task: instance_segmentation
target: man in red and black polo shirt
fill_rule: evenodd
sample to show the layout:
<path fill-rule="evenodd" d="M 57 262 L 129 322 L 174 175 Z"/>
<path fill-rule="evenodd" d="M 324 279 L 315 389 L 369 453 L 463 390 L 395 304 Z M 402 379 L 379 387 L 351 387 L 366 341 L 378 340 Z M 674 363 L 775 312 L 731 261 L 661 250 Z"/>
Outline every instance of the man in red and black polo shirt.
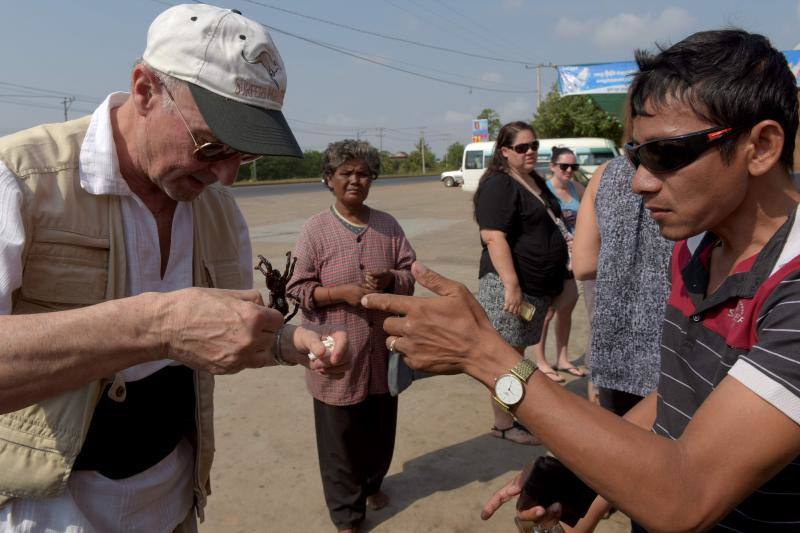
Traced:
<path fill-rule="evenodd" d="M 625 149 L 637 170 L 632 182 L 664 236 L 677 241 L 672 260 L 672 287 L 664 324 L 661 379 L 658 388 L 622 419 L 560 388 L 540 372 L 520 373 L 519 356 L 499 338 L 465 288 L 417 265 L 414 272 L 418 281 L 442 297 L 429 299 L 374 295 L 365 298 L 365 305 L 405 315 L 387 320 L 388 341 L 405 354 L 411 367 L 447 373 L 466 372 L 490 387 L 524 425 L 530 428 L 562 462 L 607 500 L 647 530 L 800 531 L 800 225 L 796 211 L 800 198 L 789 177 L 798 119 L 797 85 L 784 57 L 764 37 L 737 30 L 700 32 L 655 55 L 637 52 L 639 71 L 631 85 L 630 102 L 634 139 Z M 521 491 L 520 476 L 494 495 L 484 510 L 484 519 Z M 535 506 L 519 515 L 549 527 L 558 511 Z M 522 394 L 516 393 L 511 368 L 522 385 Z M 508 388 L 496 391 L 495 381 Z"/>

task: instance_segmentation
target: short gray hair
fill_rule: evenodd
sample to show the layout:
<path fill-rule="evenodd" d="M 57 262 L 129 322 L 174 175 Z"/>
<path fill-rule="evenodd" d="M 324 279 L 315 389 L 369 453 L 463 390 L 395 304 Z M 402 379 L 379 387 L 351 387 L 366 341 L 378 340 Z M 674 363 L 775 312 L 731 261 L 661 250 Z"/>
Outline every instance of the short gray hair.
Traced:
<path fill-rule="evenodd" d="M 334 174 L 337 168 L 346 162 L 355 159 L 363 161 L 367 166 L 373 178 L 377 178 L 380 173 L 381 167 L 380 155 L 377 149 L 371 146 L 370 142 L 350 139 L 330 143 L 323 154 L 322 161 L 322 174 L 325 181 L 329 177 Z"/>
<path fill-rule="evenodd" d="M 147 67 L 152 72 L 162 85 L 163 85 L 173 94 L 180 91 L 182 87 L 186 87 L 186 82 L 170 75 L 164 73 L 152 67 L 141 58 L 138 58 L 133 67 L 141 65 Z M 173 111 L 174 105 L 172 98 L 163 98 L 162 101 L 163 109 Z"/>

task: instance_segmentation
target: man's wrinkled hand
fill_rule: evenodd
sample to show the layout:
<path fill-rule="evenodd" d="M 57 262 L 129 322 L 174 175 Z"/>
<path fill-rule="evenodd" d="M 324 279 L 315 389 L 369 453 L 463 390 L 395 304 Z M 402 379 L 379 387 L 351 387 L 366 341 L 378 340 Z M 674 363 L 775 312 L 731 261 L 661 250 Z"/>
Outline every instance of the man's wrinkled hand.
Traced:
<path fill-rule="evenodd" d="M 160 295 L 154 318 L 159 328 L 160 344 L 164 350 L 159 356 L 173 359 L 193 368 L 216 374 L 232 374 L 247 368 L 256 368 L 264 366 L 272 361 L 269 350 L 276 331 L 283 326 L 283 316 L 278 312 L 264 306 L 261 295 L 256 290 L 232 290 L 189 288 Z"/>

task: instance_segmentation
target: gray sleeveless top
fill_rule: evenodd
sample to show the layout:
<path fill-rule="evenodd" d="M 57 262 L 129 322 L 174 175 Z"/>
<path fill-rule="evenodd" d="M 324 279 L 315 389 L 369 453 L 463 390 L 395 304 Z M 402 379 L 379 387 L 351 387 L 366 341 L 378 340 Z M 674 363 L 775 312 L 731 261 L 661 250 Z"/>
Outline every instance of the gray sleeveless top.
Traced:
<path fill-rule="evenodd" d="M 625 157 L 618 157 L 607 164 L 596 195 L 595 206 L 601 242 L 597 268 L 595 313 L 593 318 L 589 365 L 592 381 L 597 386 L 644 396 L 657 387 L 660 369 L 660 351 L 662 324 L 669 287 L 669 261 L 674 243 L 662 237 L 657 226 L 644 207 L 642 198 L 631 190 L 631 181 L 635 170 Z"/>

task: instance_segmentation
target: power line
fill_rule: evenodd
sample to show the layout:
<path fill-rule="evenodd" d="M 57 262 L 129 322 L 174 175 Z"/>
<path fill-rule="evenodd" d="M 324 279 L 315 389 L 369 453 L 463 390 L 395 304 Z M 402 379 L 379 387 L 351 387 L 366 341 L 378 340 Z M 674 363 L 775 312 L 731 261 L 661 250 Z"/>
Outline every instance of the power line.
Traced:
<path fill-rule="evenodd" d="M 19 97 L 24 98 L 50 98 L 48 99 L 60 98 L 60 96 L 52 95 L 37 95 L 27 93 L 29 94 L 0 94 L 0 97 L 11 97 L 15 98 Z"/>
<path fill-rule="evenodd" d="M 473 45 L 475 41 L 475 36 L 473 30 L 456 21 L 442 15 L 434 11 L 429 7 L 415 0 L 406 0 L 427 12 L 451 25 L 456 27 L 460 30 L 466 31 L 470 38 L 470 41 Z M 490 46 L 489 44 L 492 40 L 486 39 L 483 43 L 484 47 L 491 52 L 498 55 L 502 55 L 504 53 L 497 50 L 499 49 Z M 426 20 L 420 18 L 421 23 Z"/>
<path fill-rule="evenodd" d="M 29 102 L 24 102 L 16 100 L 0 98 L 0 103 L 4 103 L 9 104 L 26 107 L 46 109 L 63 110 L 63 106 L 59 105 L 36 104 Z M 74 108 L 77 112 L 89 114 L 93 112 L 92 110 L 87 110 L 78 108 Z"/>
<path fill-rule="evenodd" d="M 357 50 L 347 48 L 342 46 L 336 45 L 343 50 L 354 53 L 363 54 L 367 57 L 377 58 L 385 61 L 389 61 L 427 71 L 442 74 L 475 82 L 481 83 L 485 81 L 458 73 L 454 73 L 413 63 L 407 62 L 384 56 L 372 54 L 367 54 Z M 497 82 L 493 85 L 500 86 L 504 86 L 521 92 L 522 93 L 533 92 L 528 90 L 519 88 L 512 85 L 500 82 Z"/>
<path fill-rule="evenodd" d="M 367 30 L 349 25 L 328 20 L 262 2 L 255 0 L 244 0 L 245 2 L 267 8 L 326 24 L 360 33 L 416 46 L 470 57 L 499 62 L 526 65 L 532 65 L 532 62 L 472 53 L 459 50 L 416 41 L 400 37 Z M 397 9 L 403 9 L 393 4 Z"/>
<path fill-rule="evenodd" d="M 95 96 L 85 95 L 77 93 L 73 93 L 68 91 L 59 91 L 50 89 L 46 89 L 25 85 L 8 82 L 0 81 L 0 85 L 36 91 L 38 92 L 45 93 L 58 97 L 63 97 L 65 93 L 70 94 L 80 101 L 87 103 L 91 103 L 95 104 L 100 103 L 103 99 Z"/>
<path fill-rule="evenodd" d="M 387 64 L 356 53 L 347 51 L 336 45 L 301 36 L 297 34 L 283 30 L 273 26 L 261 23 L 262 25 L 270 30 L 302 40 L 333 51 L 393 70 L 430 80 L 451 85 L 463 87 L 472 90 L 477 90 L 491 92 L 521 94 L 531 94 L 536 91 L 524 90 L 496 89 L 473 85 L 444 79 L 392 65 Z"/>
<path fill-rule="evenodd" d="M 260 23 L 268 29 L 352 57 L 393 70 L 438 82 L 466 88 L 470 90 L 516 94 L 532 94 L 536 91 L 519 89 L 503 89 L 487 87 L 474 84 L 461 83 L 414 71 L 372 59 L 364 52 L 347 48 L 334 44 L 302 36 L 267 24 Z M 403 42 L 415 45 L 424 46 L 420 43 L 398 37 L 391 36 L 365 30 L 344 24 L 337 23 L 254 0 L 242 0 L 252 4 L 288 13 L 297 16 L 371 35 Z M 532 62 L 519 61 L 469 53 L 433 45 L 424 45 L 425 47 L 438 49 L 463 55 L 498 61 L 508 62 L 530 66 Z M 382 59 L 410 65 L 427 70 L 443 72 L 439 70 L 403 62 L 392 58 L 377 56 Z M 166 3 L 159 0 L 150 0 L 160 4 Z M 451 74 L 458 77 L 465 77 L 459 74 Z M 204 3 L 197 0 L 193 0 L 197 3 Z"/>
<path fill-rule="evenodd" d="M 491 39 L 503 42 L 507 45 L 513 47 L 518 47 L 520 42 L 514 43 L 505 37 L 502 33 L 497 31 L 496 28 L 492 28 L 479 21 L 476 20 L 466 14 L 463 9 L 458 9 L 454 8 L 443 0 L 435 0 L 437 2 L 450 12 L 454 13 L 474 26 L 478 28 L 482 28 L 488 32 L 486 35 L 491 37 Z"/>

